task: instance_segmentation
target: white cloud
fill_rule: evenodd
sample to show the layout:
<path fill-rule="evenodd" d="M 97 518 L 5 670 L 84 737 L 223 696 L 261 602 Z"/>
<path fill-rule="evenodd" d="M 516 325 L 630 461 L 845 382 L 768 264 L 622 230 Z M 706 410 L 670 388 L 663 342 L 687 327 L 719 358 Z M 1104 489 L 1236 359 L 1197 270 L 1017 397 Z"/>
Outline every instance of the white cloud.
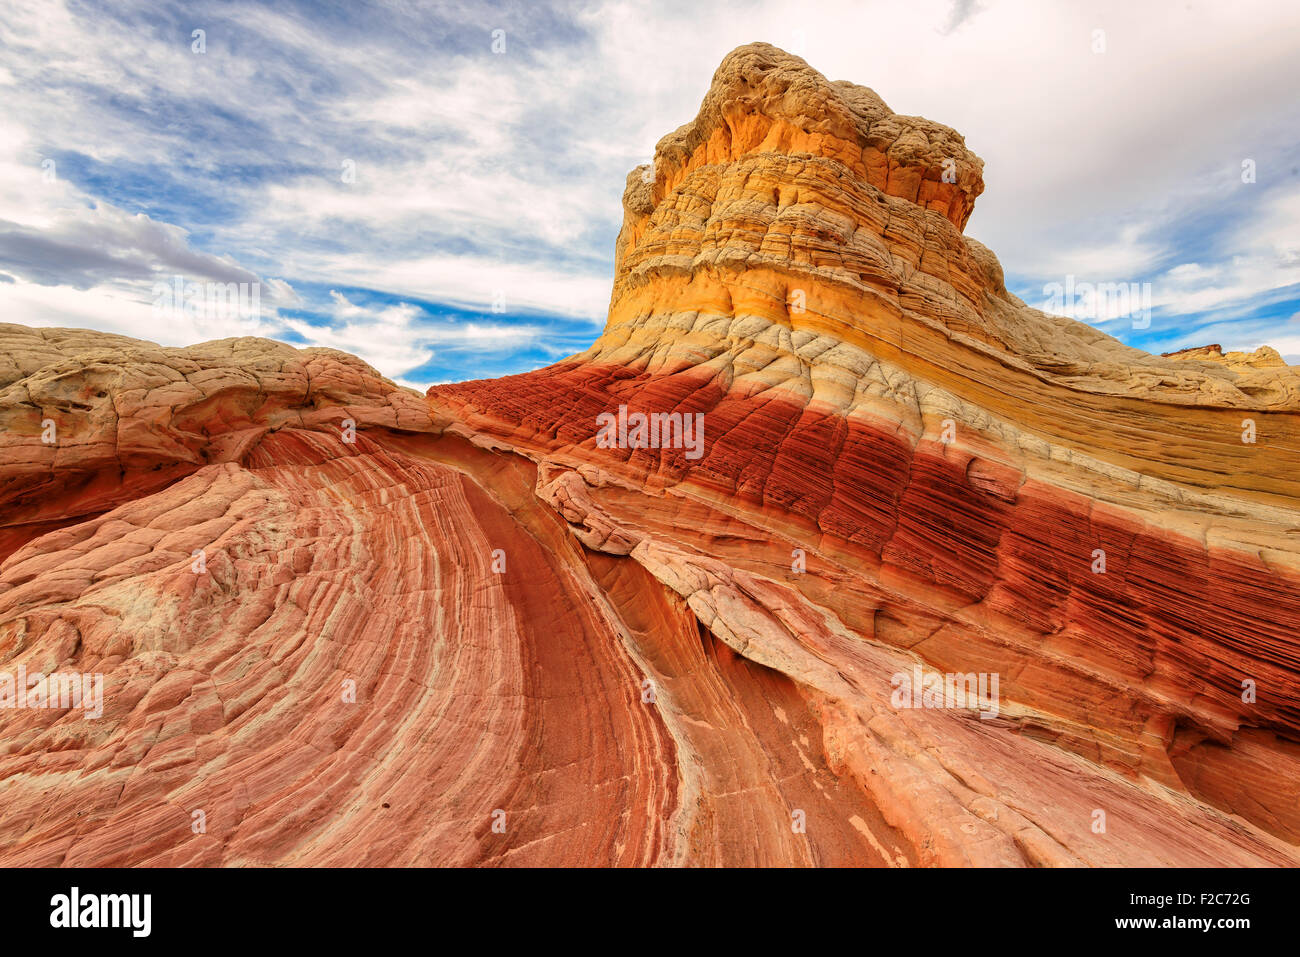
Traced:
<path fill-rule="evenodd" d="M 1185 263 L 1170 269 L 1153 281 L 1153 305 L 1166 307 L 1175 314 L 1190 314 L 1252 300 L 1300 283 L 1300 193 L 1267 207 L 1262 215 L 1239 227 L 1224 237 L 1224 245 L 1237 251 L 1229 258 L 1213 264 Z"/>
<path fill-rule="evenodd" d="M 1131 281 L 1151 274 L 1157 303 L 1174 310 L 1217 308 L 1293 283 L 1300 187 L 1286 160 L 1300 146 L 1299 63 L 1294 55 L 1300 8 L 1286 0 L 1160 5 L 1107 0 L 1087 5 L 936 0 L 872 7 L 844 0 L 809 7 L 798 1 L 711 4 L 611 0 L 588 5 L 516 10 L 507 54 L 492 55 L 484 15 L 470 5 L 381 9 L 352 29 L 284 7 L 233 6 L 208 17 L 208 54 L 191 54 L 187 31 L 154 32 L 144 6 L 129 21 L 100 11 L 73 16 L 60 2 L 10 3 L 0 36 L 6 50 L 0 122 L 0 218 L 51 239 L 107 255 L 99 270 L 82 268 L 82 294 L 40 292 L 28 283 L 49 260 L 0 267 L 21 282 L 0 284 L 18 322 L 54 315 L 147 328 L 133 313 L 132 269 L 158 273 L 182 261 L 284 277 L 263 282 L 277 304 L 293 302 L 292 284 L 378 289 L 392 296 L 488 310 L 499 290 L 509 308 L 601 320 L 607 307 L 624 174 L 651 156 L 656 139 L 693 117 L 719 60 L 738 44 L 762 39 L 798 52 L 828 77 L 871 85 L 894 108 L 956 127 L 986 162 L 986 186 L 968 230 L 998 253 L 1009 275 L 1040 281 L 1070 274 L 1092 281 Z M 110 170 L 104 189 L 116 186 L 118 169 L 157 169 L 230 209 L 204 223 L 130 218 L 123 208 L 41 175 L 40 158 L 51 150 L 94 157 Z M 385 309 L 352 315 L 336 302 L 324 310 L 341 349 L 354 345 L 390 376 L 411 370 L 414 357 L 457 345 L 449 329 L 402 349 L 366 342 L 368 331 L 411 336 L 430 322 L 426 316 Z M 1182 220 L 1225 207 L 1248 212 L 1217 249 L 1190 249 Z M 1238 175 L 1243 158 L 1259 160 L 1259 182 L 1244 188 Z M 354 184 L 339 178 L 344 159 L 357 163 Z M 1106 53 L 1093 53 L 1093 30 L 1105 30 Z M 198 333 L 181 323 L 166 334 Z"/>
<path fill-rule="evenodd" d="M 331 320 L 329 325 L 318 325 L 294 318 L 282 318 L 283 325 L 313 345 L 329 347 L 357 355 L 390 377 L 401 377 L 432 360 L 438 353 L 493 352 L 516 348 L 537 338 L 541 331 L 538 326 L 426 319 L 419 307 L 404 302 L 374 308 L 356 304 L 338 291 L 330 290 L 331 305 L 325 311 Z"/>
<path fill-rule="evenodd" d="M 283 328 L 274 320 L 274 310 L 264 310 L 260 317 L 241 319 L 230 314 L 211 316 L 187 314 L 184 310 L 159 311 L 151 283 L 115 283 L 80 289 L 69 286 L 48 286 L 19 281 L 14 283 L 0 283 L 0 315 L 6 320 L 37 327 L 92 328 L 171 346 L 183 346 L 214 339 L 236 336 L 276 336 Z"/>

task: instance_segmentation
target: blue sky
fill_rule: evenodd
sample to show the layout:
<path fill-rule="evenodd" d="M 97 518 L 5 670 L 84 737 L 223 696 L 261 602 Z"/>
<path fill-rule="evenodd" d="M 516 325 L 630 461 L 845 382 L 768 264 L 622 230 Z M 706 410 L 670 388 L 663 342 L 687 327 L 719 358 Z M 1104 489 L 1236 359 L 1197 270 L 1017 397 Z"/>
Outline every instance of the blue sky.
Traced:
<path fill-rule="evenodd" d="M 693 117 L 718 61 L 737 44 L 762 39 L 802 55 L 829 77 L 871 85 L 894 109 L 954 126 L 985 161 L 986 189 L 966 230 L 999 254 L 1012 292 L 1041 307 L 1050 282 L 1149 283 L 1150 327 L 1100 315 L 1094 323 L 1129 343 L 1156 352 L 1217 341 L 1230 350 L 1271 344 L 1300 364 L 1300 11 L 1292 2 L 1238 4 L 931 0 L 903 3 L 237 3 L 5 1 L 0 23 L 0 319 L 35 325 L 89 326 L 175 345 L 246 333 L 354 351 L 393 379 L 414 386 L 534 369 L 587 347 L 605 320 L 626 171 L 652 157 L 656 139 Z M 155 285 L 177 275 L 196 281 L 261 283 L 258 316 L 158 313 Z"/>

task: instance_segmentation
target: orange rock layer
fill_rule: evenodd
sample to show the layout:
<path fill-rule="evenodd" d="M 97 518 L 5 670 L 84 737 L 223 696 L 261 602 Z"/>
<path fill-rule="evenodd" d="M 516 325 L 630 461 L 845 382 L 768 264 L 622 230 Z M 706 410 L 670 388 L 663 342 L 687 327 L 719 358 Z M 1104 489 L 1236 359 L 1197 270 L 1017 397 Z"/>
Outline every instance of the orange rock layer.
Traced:
<path fill-rule="evenodd" d="M 1145 355 L 1082 325 L 1036 312 L 1005 291 L 996 257 L 961 231 L 982 188 L 981 163 L 952 129 L 893 113 L 871 90 L 826 80 L 799 59 L 758 43 L 727 56 L 696 120 L 661 141 L 654 166 L 629 176 L 608 324 L 590 350 L 536 373 L 410 393 L 348 355 L 242 338 L 176 350 L 90 332 L 0 326 L 0 701 L 6 673 L 100 675 L 103 706 L 0 707 L 0 862 L 9 865 L 1294 865 L 1300 862 L 1300 452 L 1300 378 L 1271 352 Z M 664 447 L 606 440 L 618 415 L 677 416 Z M 924 695 L 926 683 L 955 675 L 993 693 L 962 701 Z"/>

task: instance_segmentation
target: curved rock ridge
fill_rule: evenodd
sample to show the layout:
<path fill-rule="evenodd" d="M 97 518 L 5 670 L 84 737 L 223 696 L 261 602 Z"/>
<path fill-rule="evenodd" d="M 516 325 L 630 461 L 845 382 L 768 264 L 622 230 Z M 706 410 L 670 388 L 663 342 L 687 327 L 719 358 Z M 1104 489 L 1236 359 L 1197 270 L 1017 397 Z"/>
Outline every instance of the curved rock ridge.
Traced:
<path fill-rule="evenodd" d="M 120 336 L 82 330 L 36 329 L 0 323 L 0 501 L 5 521 L 0 529 L 0 559 L 43 530 L 76 517 L 89 517 L 163 487 L 207 464 L 239 460 L 266 432 L 293 424 L 310 427 L 352 416 L 364 426 L 400 426 L 429 419 L 422 403 L 353 356 L 327 349 L 301 349 L 260 339 L 230 339 L 182 349 L 166 348 Z"/>
<path fill-rule="evenodd" d="M 954 159 L 962 204 L 978 196 L 980 162 L 952 130 L 891 115 L 872 91 L 827 81 L 801 59 L 755 43 L 727 56 L 695 121 L 661 141 L 653 170 L 630 174 L 609 319 L 591 349 L 536 374 L 431 389 L 435 417 L 478 443 L 497 443 L 578 474 L 597 500 L 612 488 L 639 490 L 672 505 L 641 504 L 627 517 L 688 501 L 725 513 L 769 570 L 791 567 L 791 551 L 818 556 L 846 572 L 829 593 L 823 575 L 784 573 L 805 600 L 826 607 L 859 638 L 906 649 L 943 672 L 997 671 L 1018 713 L 1016 729 L 1138 780 L 1150 780 L 1237 814 L 1293 842 L 1300 834 L 1297 780 L 1297 576 L 1300 572 L 1300 377 L 1267 347 L 1249 355 L 1208 349 L 1159 358 L 1125 346 L 1088 325 L 1030 308 L 1007 291 L 994 253 L 961 232 L 970 206 L 939 203 L 854 156 L 875 147 L 924 182 L 943 183 L 942 160 Z M 600 415 L 626 413 L 703 415 L 703 448 L 601 448 Z M 577 523 L 590 546 L 638 557 L 637 535 L 603 517 L 593 527 Z M 930 145 L 895 154 L 870 136 L 883 115 L 903 142 Z M 670 537 L 712 556 L 723 546 L 676 531 Z"/>
<path fill-rule="evenodd" d="M 1300 527 L 1296 373 L 1268 351 L 1147 356 L 1081 324 L 1034 311 L 1006 292 L 995 256 L 961 232 L 982 186 L 980 161 L 948 127 L 892 113 L 871 90 L 825 79 L 797 57 L 754 43 L 726 57 L 696 119 L 660 142 L 654 168 L 630 175 L 609 322 L 590 350 L 535 373 L 410 392 L 345 353 L 239 338 L 177 350 L 92 332 L 0 326 L 0 692 L 0 864 L 436 865 L 1295 866 L 1300 856 Z M 100 678 L 103 695 L 53 707 L 4 705 L 5 677 L 20 671 Z"/>

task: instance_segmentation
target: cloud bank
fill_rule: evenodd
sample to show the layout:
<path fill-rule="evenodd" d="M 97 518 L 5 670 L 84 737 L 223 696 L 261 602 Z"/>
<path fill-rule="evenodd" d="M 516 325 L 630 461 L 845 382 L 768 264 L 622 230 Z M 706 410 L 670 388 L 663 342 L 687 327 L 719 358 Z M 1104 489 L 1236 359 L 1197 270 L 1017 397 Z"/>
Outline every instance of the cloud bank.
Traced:
<path fill-rule="evenodd" d="M 1095 324 L 1135 346 L 1161 352 L 1214 340 L 1235 349 L 1271 342 L 1300 363 L 1300 160 L 1300 59 L 1294 56 L 1300 9 L 1288 2 L 1056 4 L 1014 0 L 866 4 L 617 2 L 481 5 L 11 2 L 0 19 L 0 309 L 12 322 L 87 326 L 175 344 L 228 335 L 258 334 L 355 351 L 387 374 L 413 386 L 531 369 L 586 347 L 605 318 L 626 170 L 651 158 L 657 138 L 693 117 L 718 61 L 734 46 L 761 38 L 799 54 L 828 76 L 871 85 L 896 110 L 953 125 L 985 160 L 987 186 L 966 231 L 1000 255 L 1010 288 L 1035 306 L 1063 279 L 1150 284 L 1153 319 L 1147 327 L 1103 316 Z M 160 323 L 150 291 L 170 277 L 263 284 L 262 312 L 253 322 L 182 316 Z"/>

